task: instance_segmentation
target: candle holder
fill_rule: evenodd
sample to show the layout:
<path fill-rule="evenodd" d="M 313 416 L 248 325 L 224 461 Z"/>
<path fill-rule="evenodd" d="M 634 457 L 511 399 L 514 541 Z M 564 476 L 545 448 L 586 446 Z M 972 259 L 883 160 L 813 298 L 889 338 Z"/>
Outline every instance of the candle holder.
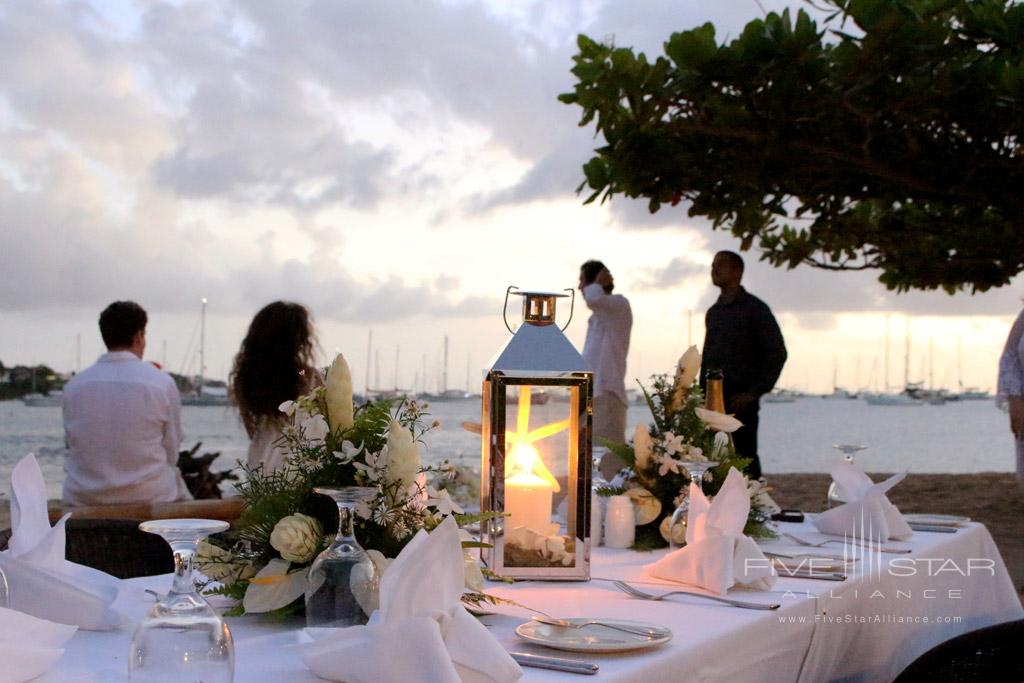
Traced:
<path fill-rule="evenodd" d="M 592 374 L 583 358 L 555 323 L 555 302 L 565 293 L 521 292 L 510 286 L 506 292 L 506 309 L 510 294 L 523 296 L 523 323 L 490 364 L 483 383 L 482 426 L 481 511 L 502 513 L 501 517 L 484 521 L 482 528 L 483 541 L 491 546 L 481 550 L 482 561 L 492 572 L 503 577 L 542 580 L 589 580 L 590 535 Z"/>

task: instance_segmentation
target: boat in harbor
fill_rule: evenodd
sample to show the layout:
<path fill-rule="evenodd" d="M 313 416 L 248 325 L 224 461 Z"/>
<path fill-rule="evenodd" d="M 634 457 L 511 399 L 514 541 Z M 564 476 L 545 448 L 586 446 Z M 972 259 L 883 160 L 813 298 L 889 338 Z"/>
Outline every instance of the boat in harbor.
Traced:
<path fill-rule="evenodd" d="M 62 391 L 57 390 L 47 393 L 49 394 L 31 393 L 21 397 L 22 403 L 29 407 L 59 407 L 62 403 Z"/>

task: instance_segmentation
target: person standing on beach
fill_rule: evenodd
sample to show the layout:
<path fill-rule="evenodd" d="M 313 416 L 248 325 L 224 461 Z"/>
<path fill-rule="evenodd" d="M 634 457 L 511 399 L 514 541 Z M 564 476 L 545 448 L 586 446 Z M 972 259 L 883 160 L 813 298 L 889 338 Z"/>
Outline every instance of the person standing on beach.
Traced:
<path fill-rule="evenodd" d="M 720 251 L 715 255 L 711 270 L 712 283 L 721 290 L 721 294 L 706 315 L 706 332 L 702 356 L 702 368 L 723 371 L 726 412 L 734 415 L 744 426 L 732 434 L 737 454 L 752 459 L 746 473 L 753 479 L 760 478 L 762 473 L 757 448 L 760 397 L 772 390 L 788 357 L 781 331 L 770 309 L 763 301 L 749 293 L 740 285 L 745 266 L 740 255 L 730 251 Z M 702 373 L 701 386 L 706 387 L 706 373 Z"/>
<path fill-rule="evenodd" d="M 1024 489 L 1024 311 L 1022 311 L 1011 328 L 999 362 L 998 385 L 998 395 L 1007 401 L 1009 410 L 1010 428 L 1016 442 L 1016 474 L 1018 486 Z"/>
<path fill-rule="evenodd" d="M 286 464 L 289 453 L 281 441 L 285 418 L 279 408 L 284 402 L 294 400 L 322 383 L 322 378 L 314 366 L 313 358 L 315 339 L 309 310 L 297 303 L 277 301 L 264 306 L 254 317 L 234 361 L 230 377 L 232 396 L 250 440 L 247 463 L 250 468 L 262 467 L 265 474 L 280 469 Z"/>
<path fill-rule="evenodd" d="M 107 351 L 91 366 L 75 376 L 65 385 L 62 400 L 64 426 L 68 450 L 65 460 L 64 505 L 100 505 L 187 500 L 192 498 L 177 466 L 181 438 L 180 395 L 173 378 L 142 359 L 146 345 L 147 313 L 136 302 L 118 301 L 109 305 L 100 315 L 99 326 Z"/>
<path fill-rule="evenodd" d="M 632 323 L 630 302 L 620 294 L 613 294 L 614 280 L 610 272 L 601 261 L 589 260 L 580 267 L 579 286 L 587 306 L 591 311 L 582 355 L 594 373 L 593 408 L 593 438 L 601 437 L 619 443 L 626 442 L 626 416 L 628 404 L 624 381 Z M 616 456 L 606 452 L 599 467 L 607 480 L 625 464 Z"/>

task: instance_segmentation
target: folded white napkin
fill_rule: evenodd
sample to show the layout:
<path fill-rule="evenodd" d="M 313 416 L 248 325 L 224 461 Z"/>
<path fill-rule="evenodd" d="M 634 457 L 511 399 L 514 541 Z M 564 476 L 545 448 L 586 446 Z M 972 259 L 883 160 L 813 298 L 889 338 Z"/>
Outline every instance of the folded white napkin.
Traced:
<path fill-rule="evenodd" d="M 388 567 L 382 578 L 379 610 L 368 625 L 337 629 L 306 629 L 306 635 L 314 641 L 300 647 L 305 664 L 320 678 L 348 683 L 373 683 L 379 681 L 400 681 L 404 683 L 456 683 L 460 682 L 509 683 L 519 679 L 523 672 L 488 630 L 465 610 L 460 601 L 464 585 L 463 556 L 458 527 L 450 516 L 430 534 L 421 529 Z"/>
<path fill-rule="evenodd" d="M 77 631 L 76 627 L 39 619 L 15 610 L 0 607 L 0 661 L 2 665 L 0 672 L 0 681 L 7 683 L 18 683 L 31 680 L 48 671 L 64 652 L 63 646 Z"/>
<path fill-rule="evenodd" d="M 876 484 L 852 464 L 843 460 L 832 466 L 831 475 L 845 504 L 822 513 L 814 519 L 815 526 L 823 533 L 871 539 L 876 541 L 905 540 L 912 536 L 912 530 L 897 508 L 886 498 L 885 493 L 904 479 L 906 473 L 897 474 L 882 482 Z"/>
<path fill-rule="evenodd" d="M 110 608 L 118 596 L 120 581 L 114 577 L 92 568 L 70 562 L 65 559 L 65 525 L 70 512 L 51 528 L 49 523 L 45 483 L 40 469 L 33 454 L 28 454 L 16 465 L 11 476 L 11 511 L 12 531 L 7 550 L 0 553 L 0 563 L 9 583 L 9 607 L 37 617 L 90 630 L 105 630 L 115 628 L 125 621 L 125 617 Z"/>
<path fill-rule="evenodd" d="M 742 533 L 749 514 L 750 504 L 745 477 L 737 470 L 731 467 L 727 477 L 718 493 L 710 503 L 701 490 L 691 483 L 685 547 L 670 553 L 655 563 L 646 566 L 647 573 L 657 578 L 695 585 L 718 594 L 724 594 L 732 585 L 740 584 L 763 590 L 770 589 L 775 579 L 771 564 L 752 539 Z"/>

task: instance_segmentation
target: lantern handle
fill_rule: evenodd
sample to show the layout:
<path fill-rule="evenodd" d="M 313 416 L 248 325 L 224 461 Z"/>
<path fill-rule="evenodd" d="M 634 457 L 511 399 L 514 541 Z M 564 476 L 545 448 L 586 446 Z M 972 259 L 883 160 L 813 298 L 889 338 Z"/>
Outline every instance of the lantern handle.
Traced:
<path fill-rule="evenodd" d="M 569 318 L 566 323 L 561 329 L 562 332 L 566 332 L 565 331 L 571 322 L 573 316 L 574 308 L 575 293 L 575 289 L 571 288 L 567 288 L 562 291 L 566 291 L 570 293 L 571 297 Z"/>
<path fill-rule="evenodd" d="M 505 301 L 503 307 L 503 321 L 506 327 L 511 334 L 515 334 L 514 330 L 510 326 L 507 321 L 507 304 L 510 293 L 514 290 L 519 290 L 519 288 L 515 286 L 508 286 L 505 297 Z"/>

